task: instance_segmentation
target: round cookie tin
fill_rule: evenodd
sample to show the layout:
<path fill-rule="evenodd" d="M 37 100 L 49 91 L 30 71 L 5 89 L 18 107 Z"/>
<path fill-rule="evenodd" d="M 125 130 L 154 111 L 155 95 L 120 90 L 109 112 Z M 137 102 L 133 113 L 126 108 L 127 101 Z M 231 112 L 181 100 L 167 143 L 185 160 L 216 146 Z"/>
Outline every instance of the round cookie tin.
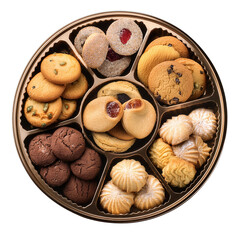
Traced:
<path fill-rule="evenodd" d="M 21 160 L 25 168 L 29 175 L 38 187 L 49 197 L 57 203 L 69 210 L 75 213 L 85 217 L 97 220 L 111 222 L 131 222 L 144 220 L 161 215 L 177 207 L 191 197 L 203 184 L 209 176 L 214 168 L 217 162 L 223 146 L 226 133 L 227 121 L 227 113 L 226 102 L 222 85 L 219 77 L 212 63 L 202 49 L 186 34 L 176 27 L 158 18 L 143 14 L 131 12 L 106 12 L 85 17 L 71 23 L 61 29 L 54 34 L 46 41 L 42 45 L 32 57 L 22 75 L 17 88 L 13 108 L 13 129 L 16 146 Z M 50 133 L 62 126 L 69 126 L 81 131 L 85 137 L 87 145 L 96 150 L 101 156 L 103 163 L 100 175 L 98 179 L 98 185 L 91 203 L 81 206 L 74 203 L 62 195 L 61 192 L 48 186 L 41 177 L 38 171 L 32 163 L 29 157 L 28 150 L 29 143 L 33 137 L 40 133 Z M 154 129 L 149 136 L 133 145 L 128 151 L 121 153 L 105 152 L 96 146 L 89 131 L 84 128 L 82 118 L 83 109 L 89 101 L 96 97 L 98 90 L 107 83 L 115 80 L 126 80 L 136 85 L 141 94 L 155 107 L 157 115 L 157 121 Z M 194 180 L 186 187 L 182 189 L 173 188 L 164 180 L 160 170 L 155 167 L 149 158 L 148 154 L 148 150 L 152 143 L 158 136 L 158 130 L 162 123 L 173 116 L 180 114 L 188 114 L 194 109 L 201 107 L 211 108 L 217 117 L 218 125 L 217 132 L 213 140 L 208 143 L 212 150 L 208 159 L 204 166 L 198 170 Z M 207 76 L 207 87 L 205 93 L 198 99 L 170 106 L 159 104 L 149 90 L 138 80 L 137 73 L 137 65 L 140 57 L 148 44 L 157 37 L 166 35 L 174 36 L 183 42 L 187 47 L 190 53 L 190 58 L 198 62 L 203 66 Z M 23 110 L 24 103 L 27 98 L 26 88 L 30 78 L 40 71 L 40 64 L 43 58 L 52 52 L 58 52 L 69 53 L 77 58 L 88 81 L 89 87 L 83 98 L 78 100 L 76 112 L 70 119 L 52 124 L 51 126 L 42 129 L 36 128 L 32 128 L 25 118 Z M 96 26 L 106 32 L 109 25 L 114 21 L 122 18 L 130 18 L 134 20 L 142 30 L 143 36 L 143 40 L 138 52 L 132 56 L 130 65 L 119 77 L 103 77 L 100 73 L 95 70 L 88 68 L 74 46 L 74 39 L 80 29 L 86 26 Z M 103 210 L 100 204 L 99 198 L 101 190 L 106 182 L 110 179 L 110 171 L 113 165 L 126 158 L 132 158 L 139 161 L 146 169 L 149 174 L 153 174 L 162 184 L 165 190 L 166 197 L 163 204 L 152 209 L 141 211 L 132 206 L 131 212 L 127 214 L 117 215 L 110 214 Z"/>

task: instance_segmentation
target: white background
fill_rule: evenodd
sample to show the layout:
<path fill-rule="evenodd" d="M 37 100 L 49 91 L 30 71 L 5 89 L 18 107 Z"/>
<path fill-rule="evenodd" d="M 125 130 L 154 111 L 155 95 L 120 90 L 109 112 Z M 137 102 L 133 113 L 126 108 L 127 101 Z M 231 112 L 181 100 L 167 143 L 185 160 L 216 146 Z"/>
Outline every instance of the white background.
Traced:
<path fill-rule="evenodd" d="M 240 173 L 239 140 L 239 122 L 240 76 L 239 24 L 240 20 L 237 1 L 177 1 L 173 0 L 165 1 L 132 1 L 128 0 L 112 1 L 97 0 L 83 1 L 62 0 L 54 1 L 22 1 L 1 1 L 0 55 L 1 111 L 1 126 L 0 145 L 1 149 L 0 194 L 1 192 L 0 215 L 1 222 L 0 239 L 81 239 L 85 238 L 90 239 L 149 239 L 217 239 L 221 237 L 226 239 L 239 239 L 239 177 Z M 204 185 L 191 199 L 175 210 L 162 216 L 143 222 L 127 224 L 112 224 L 89 220 L 72 213 L 56 204 L 37 188 L 28 175 L 21 163 L 15 147 L 12 131 L 12 107 L 15 91 L 23 70 L 34 53 L 46 39 L 62 27 L 73 21 L 85 16 L 99 12 L 117 10 L 135 11 L 155 16 L 171 23 L 181 29 L 194 39 L 207 54 L 218 71 L 225 90 L 228 106 L 228 129 L 226 141 L 219 161 L 211 176 Z"/>

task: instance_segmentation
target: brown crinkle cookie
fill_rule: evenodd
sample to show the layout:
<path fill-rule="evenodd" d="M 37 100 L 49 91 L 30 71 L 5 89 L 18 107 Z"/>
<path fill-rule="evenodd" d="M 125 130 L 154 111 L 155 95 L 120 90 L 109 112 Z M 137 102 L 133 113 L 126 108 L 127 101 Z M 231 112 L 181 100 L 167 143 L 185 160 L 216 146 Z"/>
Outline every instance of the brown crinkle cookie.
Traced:
<path fill-rule="evenodd" d="M 71 170 L 75 176 L 81 179 L 86 180 L 91 180 L 95 178 L 99 172 L 101 168 L 102 163 L 101 159 L 99 155 L 95 150 L 88 148 L 87 147 L 84 153 L 81 157 L 81 158 L 73 162 L 70 166 Z"/>
<path fill-rule="evenodd" d="M 52 150 L 55 156 L 61 160 L 70 162 L 80 158 L 85 149 L 85 141 L 82 134 L 77 130 L 73 128 L 69 127 L 60 127 L 53 133 L 51 142 Z"/>

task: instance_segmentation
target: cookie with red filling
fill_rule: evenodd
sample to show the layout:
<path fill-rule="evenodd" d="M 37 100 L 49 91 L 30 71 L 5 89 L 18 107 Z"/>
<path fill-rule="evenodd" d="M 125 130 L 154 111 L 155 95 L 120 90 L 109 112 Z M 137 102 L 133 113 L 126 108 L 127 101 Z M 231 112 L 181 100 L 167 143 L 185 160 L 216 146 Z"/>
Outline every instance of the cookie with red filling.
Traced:
<path fill-rule="evenodd" d="M 117 53 L 124 56 L 128 56 L 133 54 L 137 52 L 141 44 L 143 36 L 142 32 L 140 28 L 133 20 L 127 18 L 123 18 L 113 22 L 109 27 L 106 33 L 106 35 L 112 49 Z"/>
<path fill-rule="evenodd" d="M 108 51 L 107 56 L 105 60 L 101 66 L 97 69 L 100 73 L 106 77 L 110 77 L 117 76 L 121 75 L 129 65 L 131 61 L 131 58 L 127 56 L 123 56 L 118 54 L 115 52 L 114 52 L 112 48 L 109 48 Z"/>

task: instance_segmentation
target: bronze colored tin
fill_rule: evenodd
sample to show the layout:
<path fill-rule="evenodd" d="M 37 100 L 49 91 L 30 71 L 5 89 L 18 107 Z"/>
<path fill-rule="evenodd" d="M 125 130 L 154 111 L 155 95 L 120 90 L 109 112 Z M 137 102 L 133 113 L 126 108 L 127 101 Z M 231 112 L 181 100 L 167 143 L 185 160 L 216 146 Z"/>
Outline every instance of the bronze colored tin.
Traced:
<path fill-rule="evenodd" d="M 32 57 L 23 73 L 17 88 L 13 109 L 13 129 L 16 146 L 21 160 L 27 172 L 38 187 L 48 196 L 53 200 L 62 206 L 71 211 L 85 217 L 97 220 L 112 222 L 130 222 L 144 220 L 161 215 L 175 208 L 190 198 L 204 183 L 214 168 L 218 160 L 225 139 L 227 122 L 227 113 L 226 102 L 223 89 L 218 75 L 213 65 L 201 48 L 187 35 L 182 31 L 176 27 L 164 21 L 154 17 L 138 13 L 128 12 L 106 12 L 85 17 L 69 24 L 58 31 L 47 40 L 43 44 Z M 88 145 L 89 145 L 101 154 L 103 162 L 102 172 L 98 179 L 98 186 L 93 199 L 90 204 L 84 206 L 80 206 L 72 202 L 55 190 L 47 185 L 41 177 L 29 158 L 28 151 L 28 145 L 30 141 L 36 134 L 44 132 L 53 132 L 56 128 L 61 126 L 70 126 L 82 131 Z M 87 102 L 95 97 L 100 87 L 114 80 L 126 80 L 135 84 L 143 96 L 152 103 L 157 112 L 157 121 L 154 129 L 150 135 L 142 141 L 139 141 L 125 153 L 118 154 L 110 152 L 105 152 L 97 147 L 88 131 L 83 127 L 82 118 L 82 111 Z M 155 167 L 148 156 L 148 148 L 157 137 L 157 131 L 163 122 L 172 117 L 181 113 L 186 114 L 199 107 L 204 107 L 213 109 L 218 119 L 218 129 L 215 137 L 212 141 L 208 143 L 212 148 L 210 156 L 205 164 L 197 173 L 193 182 L 189 184 L 186 188 L 180 189 L 173 188 L 167 184 L 161 174 L 160 170 Z M 207 89 L 203 96 L 196 100 L 188 101 L 184 103 L 170 106 L 162 105 L 157 102 L 149 90 L 144 87 L 138 80 L 136 72 L 137 63 L 147 44 L 157 37 L 165 35 L 171 35 L 176 37 L 182 41 L 188 48 L 190 53 L 190 57 L 202 65 L 207 75 Z M 81 64 L 83 73 L 86 75 L 89 83 L 89 88 L 83 99 L 79 99 L 76 114 L 69 119 L 61 122 L 56 123 L 44 129 L 32 128 L 25 118 L 23 112 L 23 104 L 27 97 L 26 88 L 28 82 L 36 73 L 40 71 L 40 62 L 47 55 L 54 52 L 66 52 L 71 54 L 77 58 Z M 108 78 L 103 77 L 96 71 L 88 68 L 76 50 L 73 44 L 74 38 L 80 29 L 86 26 L 96 26 L 105 31 L 112 22 L 123 17 L 132 18 L 140 27 L 144 35 L 142 44 L 138 52 L 132 57 L 132 61 L 130 65 L 122 75 L 118 77 Z M 109 174 L 113 165 L 125 158 L 133 158 L 140 161 L 145 167 L 148 173 L 153 175 L 158 178 L 164 187 L 166 192 L 166 198 L 163 204 L 150 210 L 141 211 L 132 207 L 131 213 L 122 215 L 113 215 L 105 212 L 100 205 L 99 200 L 99 196 L 104 183 L 110 179 Z"/>

